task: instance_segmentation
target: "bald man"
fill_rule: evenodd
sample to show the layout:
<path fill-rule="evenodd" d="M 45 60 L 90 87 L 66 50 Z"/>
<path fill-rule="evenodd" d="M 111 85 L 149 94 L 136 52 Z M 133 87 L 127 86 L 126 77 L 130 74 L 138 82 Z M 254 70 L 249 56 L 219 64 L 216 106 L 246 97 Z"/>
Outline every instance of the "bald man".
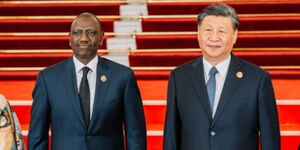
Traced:
<path fill-rule="evenodd" d="M 54 150 L 121 150 L 125 149 L 130 150 L 146 150 L 146 131 L 143 107 L 140 94 L 133 71 L 127 67 L 121 65 L 101 57 L 97 55 L 97 48 L 102 44 L 104 36 L 101 26 L 101 24 L 96 16 L 90 13 L 82 13 L 75 18 L 71 26 L 71 30 L 69 34 L 69 44 L 73 51 L 73 56 L 65 60 L 43 70 L 39 73 L 33 93 L 33 101 L 28 139 L 29 150 L 47 150 L 49 146 L 49 128 L 51 131 L 51 141 L 50 148 Z"/>

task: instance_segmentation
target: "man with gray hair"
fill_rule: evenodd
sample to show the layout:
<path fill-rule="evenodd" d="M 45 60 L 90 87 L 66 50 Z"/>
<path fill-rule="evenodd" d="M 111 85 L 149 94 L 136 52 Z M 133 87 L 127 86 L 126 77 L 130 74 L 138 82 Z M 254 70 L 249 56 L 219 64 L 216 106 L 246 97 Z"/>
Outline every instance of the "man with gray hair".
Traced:
<path fill-rule="evenodd" d="M 171 72 L 169 80 L 167 102 L 167 108 L 164 132 L 164 150 L 259 150 L 276 150 L 280 150 L 280 134 L 278 116 L 275 98 L 273 88 L 269 74 L 264 70 L 255 65 L 235 57 L 232 51 L 238 35 L 239 19 L 233 8 L 225 4 L 215 4 L 207 7 L 198 15 L 198 42 L 202 52 L 203 56 L 180 66 Z"/>

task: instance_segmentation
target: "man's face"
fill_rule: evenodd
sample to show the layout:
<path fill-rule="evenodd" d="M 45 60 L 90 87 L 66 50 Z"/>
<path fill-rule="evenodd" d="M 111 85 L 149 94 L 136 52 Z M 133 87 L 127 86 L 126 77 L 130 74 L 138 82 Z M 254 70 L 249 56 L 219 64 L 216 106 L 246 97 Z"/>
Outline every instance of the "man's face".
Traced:
<path fill-rule="evenodd" d="M 218 63 L 223 61 L 224 60 L 229 56 L 236 41 L 237 37 L 237 30 L 235 31 L 233 30 L 233 26 L 232 21 L 230 17 L 214 16 L 206 16 L 202 22 L 202 24 L 198 26 L 198 42 L 201 49 L 202 49 L 203 57 L 210 62 Z"/>
<path fill-rule="evenodd" d="M 71 31 L 69 35 L 69 44 L 73 51 L 76 58 L 83 62 L 88 62 L 92 59 L 97 55 L 97 50 L 100 44 L 101 46 L 102 44 L 103 38 L 103 34 L 101 30 L 100 29 L 98 22 L 94 18 L 90 17 L 84 17 L 86 16 L 82 17 L 76 18 L 71 27 Z"/>

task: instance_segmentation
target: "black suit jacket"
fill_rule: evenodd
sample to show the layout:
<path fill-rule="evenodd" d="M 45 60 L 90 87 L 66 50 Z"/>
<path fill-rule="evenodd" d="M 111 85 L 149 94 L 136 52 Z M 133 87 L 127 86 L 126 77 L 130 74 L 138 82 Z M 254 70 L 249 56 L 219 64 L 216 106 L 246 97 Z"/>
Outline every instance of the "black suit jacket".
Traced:
<path fill-rule="evenodd" d="M 97 150 L 101 149 L 110 150 L 123 150 L 125 145 L 127 150 L 146 150 L 146 129 L 142 101 L 133 71 L 126 67 L 118 64 L 106 59 L 99 57 L 97 68 L 97 72 L 95 98 L 93 113 L 89 126 L 86 126 L 81 110 L 76 81 L 75 67 L 72 58 L 70 58 L 55 65 L 47 68 L 39 73 L 33 93 L 33 103 L 31 113 L 30 127 L 28 140 L 29 150 L 43 150 L 48 149 L 48 130 L 51 125 L 51 131 L 52 141 L 51 146 L 53 150 Z M 125 130 L 126 142 L 124 145 L 123 128 Z M 106 77 L 106 80 L 101 80 L 102 75 Z"/>
<path fill-rule="evenodd" d="M 262 146 L 262 150 L 280 150 L 280 136 L 277 109 L 272 84 L 268 73 L 256 66 L 240 59 L 232 55 L 229 68 L 220 99 L 214 119 L 212 119 L 212 113 L 210 109 L 206 86 L 204 78 L 202 57 L 198 58 L 179 67 L 172 71 L 169 79 L 167 109 L 164 133 L 164 150 L 258 150 L 259 136 L 260 131 L 260 142 Z M 243 75 L 240 79 L 236 74 L 241 71 Z"/>

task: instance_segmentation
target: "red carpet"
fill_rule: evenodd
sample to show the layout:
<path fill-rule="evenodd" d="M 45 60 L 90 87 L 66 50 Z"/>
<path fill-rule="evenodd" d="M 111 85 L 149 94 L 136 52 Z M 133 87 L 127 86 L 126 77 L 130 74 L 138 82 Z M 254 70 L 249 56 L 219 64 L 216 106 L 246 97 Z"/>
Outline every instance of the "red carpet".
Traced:
<path fill-rule="evenodd" d="M 300 25 L 300 16 L 288 17 L 275 17 L 269 16 L 267 17 L 240 17 L 240 25 L 239 29 L 240 31 L 253 30 L 298 30 Z M 154 19 L 150 18 L 152 19 L 143 19 L 142 21 L 143 31 L 146 32 L 154 32 L 152 31 L 161 32 L 182 31 L 197 31 L 197 19 L 195 18 L 166 18 Z"/>
<path fill-rule="evenodd" d="M 300 32 L 295 30 L 299 30 L 300 22 L 300 7 L 300 1 L 260 2 L 226 2 L 234 7 L 241 16 L 240 34 L 235 48 L 252 48 L 252 50 L 234 51 L 237 56 L 261 66 L 300 66 Z M 8 53 L 0 52 L 0 92 L 15 104 L 13 106 L 22 124 L 23 131 L 27 132 L 30 118 L 31 94 L 38 71 L 30 70 L 19 71 L 15 70 L 5 71 L 1 67 L 43 67 L 51 65 L 70 56 L 71 52 L 65 53 L 61 52 L 53 53 Z M 4 19 L 0 17 L 0 32 L 11 32 L 11 35 L 0 36 L 0 50 L 19 50 L 30 49 L 34 50 L 53 49 L 70 49 L 68 43 L 68 36 L 53 36 L 45 34 L 41 36 L 14 36 L 14 32 L 69 32 L 72 19 L 49 19 L 45 18 L 35 19 Z M 300 69 L 277 68 L 279 69 L 267 69 L 272 78 L 278 106 L 282 144 L 282 150 L 296 150 L 300 142 L 300 110 L 298 101 L 300 100 Z M 170 70 L 135 70 L 144 105 L 147 125 L 148 150 L 162 150 L 162 135 L 165 112 L 167 82 Z M 79 3 L 74 2 L 62 4 L 6 4 L 0 3 L 0 16 L 67 16 L 72 17 L 81 12 L 88 11 L 100 16 L 107 15 L 119 15 L 119 6 L 123 3 Z M 131 53 L 129 57 L 131 67 L 156 67 L 177 66 L 200 56 L 200 52 L 153 52 L 149 53 Z M 149 35 L 142 34 L 136 36 L 137 49 L 159 49 L 172 48 L 176 49 L 199 48 L 196 35 L 186 35 L 182 34 L 162 35 L 155 34 Z M 195 32 L 197 28 L 196 18 L 189 19 L 184 17 L 175 19 L 162 18 L 158 19 L 141 19 L 143 32 Z M 205 2 L 185 3 L 167 3 L 163 2 L 157 3 L 149 2 L 148 7 L 150 15 L 196 15 L 205 7 L 212 3 Z M 113 19 L 101 19 L 104 31 L 113 32 Z M 256 50 L 256 48 L 270 48 L 275 50 Z M 104 45 L 99 49 L 106 49 L 106 41 Z M 256 33 L 252 33 L 247 31 L 263 31 Z M 295 50 L 288 50 L 289 46 Z M 252 16 L 242 14 L 254 14 Z M 272 30 L 272 33 L 265 32 Z M 27 140 L 27 133 L 24 138 Z M 281 33 L 275 32 L 281 30 Z M 287 31 L 291 33 L 282 33 Z"/>
<path fill-rule="evenodd" d="M 262 2 L 256 1 L 258 2 L 224 2 L 234 7 L 236 10 L 238 14 L 252 14 L 257 13 L 255 14 L 264 13 L 299 13 L 300 11 L 300 2 L 294 1 L 284 1 L 266 2 Z M 180 3 L 149 3 L 148 6 L 148 10 L 150 15 L 161 15 L 180 14 L 197 14 L 203 9 L 213 3 L 206 2 L 202 2 L 186 3 L 182 2 Z"/>
<path fill-rule="evenodd" d="M 0 36 L 0 49 L 54 49 L 52 48 L 61 49 L 69 49 L 68 40 L 68 36 Z M 273 34 L 239 34 L 237 43 L 235 45 L 236 48 L 259 47 L 299 47 L 300 34 L 294 33 L 285 33 L 283 34 L 275 33 Z M 140 35 L 136 36 L 137 47 L 138 49 L 169 48 L 197 48 L 199 47 L 197 42 L 196 35 L 186 35 L 178 34 L 180 35 L 173 34 L 175 35 Z M 105 41 L 104 44 L 100 49 L 106 49 Z"/>
<path fill-rule="evenodd" d="M 0 32 L 69 32 L 72 19 L 0 19 Z M 275 17 L 270 16 L 266 17 L 240 17 L 240 31 L 253 30 L 298 30 L 300 25 L 300 16 Z M 158 31 L 162 32 L 171 31 L 197 31 L 197 18 L 164 18 L 158 19 L 152 18 L 150 19 L 142 19 L 142 27 L 144 32 L 149 32 Z M 116 19 L 100 19 L 105 32 L 113 32 L 113 22 Z"/>
<path fill-rule="evenodd" d="M 281 131 L 292 130 L 300 130 L 300 125 L 299 127 L 300 122 L 300 118 L 297 118 L 293 117 L 293 114 L 299 114 L 300 112 L 300 111 L 297 106 L 291 105 L 280 105 L 279 104 L 278 109 L 280 120 L 280 125 Z M 165 113 L 166 109 L 165 105 L 153 105 L 149 106 L 145 105 L 144 108 L 146 120 L 147 125 L 150 125 L 148 128 L 149 130 L 153 130 L 153 128 L 151 128 L 151 124 L 152 125 L 157 125 L 157 130 L 161 130 L 163 129 L 163 125 L 165 118 Z M 21 124 L 28 124 L 30 120 L 30 112 L 31 106 L 13 106 L 14 109 L 19 117 L 19 120 Z"/>
<path fill-rule="evenodd" d="M 0 19 L 0 32 L 69 32 L 72 19 Z M 240 17 L 240 31 L 253 30 L 298 30 L 300 25 L 300 16 L 283 16 L 279 17 L 273 16 L 269 16 L 265 17 Z M 158 19 L 152 18 L 150 19 L 142 19 L 142 27 L 144 32 L 150 32 L 157 31 L 163 32 L 172 31 L 197 31 L 197 18 L 162 18 Z M 113 32 L 113 22 L 117 19 L 100 19 L 105 32 Z"/>
<path fill-rule="evenodd" d="M 29 53 L 7 54 L 0 53 L 0 67 L 42 67 L 51 65 L 56 63 L 71 56 L 72 52 L 68 53 L 56 52 L 58 53 L 49 53 L 51 54 L 43 53 L 35 53 L 31 54 Z M 265 66 L 269 65 L 272 66 L 276 66 L 280 65 L 287 66 L 289 65 L 294 66 L 300 65 L 300 60 L 299 62 L 300 54 L 300 49 L 298 50 L 293 50 L 289 51 L 285 50 L 281 51 L 235 51 L 234 54 L 239 57 L 256 64 L 261 66 Z M 130 66 L 177 66 L 182 64 L 193 59 L 198 58 L 201 54 L 201 52 L 185 52 L 177 53 L 179 52 L 157 53 L 134 53 L 129 56 Z M 278 62 L 279 58 L 282 61 Z"/>
<path fill-rule="evenodd" d="M 162 53 L 156 52 L 158 53 L 135 53 L 131 54 L 129 58 L 130 60 L 130 65 L 133 66 L 177 66 L 182 64 L 193 59 L 197 58 L 202 55 L 201 52 L 165 52 L 167 53 L 160 52 Z M 295 66 L 300 65 L 300 60 L 299 62 L 300 54 L 300 49 L 296 51 L 289 51 L 285 50 L 281 51 L 235 51 L 234 54 L 240 58 L 244 59 L 257 65 L 264 66 L 268 65 L 272 66 L 273 65 L 277 66 L 279 65 L 286 66 L 290 65 Z M 277 61 L 280 60 L 282 61 Z"/>
<path fill-rule="evenodd" d="M 1 4 L 0 2 L 0 12 L 1 16 L 35 16 L 54 15 L 52 16 L 59 15 L 57 16 L 64 15 L 78 15 L 79 13 L 86 12 L 90 12 L 94 14 L 101 15 L 119 15 L 119 7 L 122 3 L 90 3 L 92 4 L 79 3 L 77 4 L 73 2 L 74 3 L 58 4 Z"/>
<path fill-rule="evenodd" d="M 0 89 L 1 93 L 5 95 L 9 100 L 30 100 L 32 99 L 31 95 L 35 82 L 34 78 L 31 80 L 0 80 Z M 142 98 L 144 100 L 162 100 L 166 99 L 167 83 L 167 79 L 157 80 L 142 80 L 142 79 L 137 81 L 141 92 Z M 300 90 L 300 86 L 294 86 L 296 85 L 300 85 L 300 79 L 272 79 L 273 83 L 276 97 L 276 99 L 293 99 L 297 100 L 298 98 L 300 101 L 300 96 L 299 92 Z"/>
<path fill-rule="evenodd" d="M 55 49 L 70 49 L 69 45 L 68 36 L 0 36 L 0 40 L 1 46 L 0 44 L 0 49 Z M 106 49 L 106 42 L 103 42 L 101 49 Z"/>
<path fill-rule="evenodd" d="M 0 32 L 68 32 L 70 31 L 70 27 L 73 20 L 71 19 L 0 19 Z M 102 29 L 106 32 L 113 32 L 113 21 L 115 21 L 115 19 L 101 19 Z"/>
<path fill-rule="evenodd" d="M 272 34 L 239 34 L 237 42 L 235 45 L 235 48 L 268 47 L 299 47 L 300 35 L 300 34 L 294 33 L 287 33 L 281 34 L 276 33 Z M 140 35 L 136 36 L 137 48 L 140 49 L 153 49 L 157 48 L 161 49 L 168 48 L 198 48 L 199 46 L 197 40 L 197 36 L 195 35 L 180 35 L 173 34 L 175 35 Z"/>
<path fill-rule="evenodd" d="M 5 86 L 1 86 L 0 89 L 10 100 L 27 100 L 31 99 L 30 93 L 34 85 L 33 79 L 28 81 L 1 81 L 0 84 Z M 139 80 L 138 83 L 144 100 L 164 100 L 166 96 L 165 93 L 167 86 L 167 80 Z M 299 130 L 299 118 L 295 118 L 293 114 L 300 114 L 298 107 L 299 106 L 282 105 L 278 106 L 280 119 L 281 124 L 280 125 L 282 131 Z M 273 81 L 277 98 L 278 99 L 298 99 L 300 98 L 299 94 L 297 94 L 300 89 L 300 87 L 288 86 L 289 85 L 296 85 L 300 84 L 300 80 L 293 80 L 277 79 Z M 165 106 L 146 105 L 144 108 L 147 120 L 147 127 L 148 131 L 162 131 L 163 127 L 164 116 Z M 30 112 L 30 106 L 13 106 L 17 113 L 22 124 L 23 131 L 28 129 L 29 114 Z M 299 140 L 299 136 L 282 136 L 282 147 L 292 150 L 296 145 Z M 156 148 L 161 149 L 162 138 L 160 134 L 155 136 L 148 136 L 148 148 L 155 150 Z M 20 93 L 19 95 L 14 93 Z M 17 89 L 14 87 L 19 87 Z M 21 93 L 24 93 L 23 96 Z M 288 91 L 290 92 L 283 92 Z"/>
<path fill-rule="evenodd" d="M 30 70 L 12 70 L 10 71 L 0 71 L 0 80 L 2 81 L 17 80 L 15 81 L 24 80 L 32 80 L 36 79 L 36 75 L 38 74 L 38 71 Z M 167 80 L 170 73 L 170 70 L 137 70 L 135 72 L 137 79 L 142 80 Z M 300 75 L 300 69 L 268 69 L 268 71 L 273 79 L 299 79 Z"/>

